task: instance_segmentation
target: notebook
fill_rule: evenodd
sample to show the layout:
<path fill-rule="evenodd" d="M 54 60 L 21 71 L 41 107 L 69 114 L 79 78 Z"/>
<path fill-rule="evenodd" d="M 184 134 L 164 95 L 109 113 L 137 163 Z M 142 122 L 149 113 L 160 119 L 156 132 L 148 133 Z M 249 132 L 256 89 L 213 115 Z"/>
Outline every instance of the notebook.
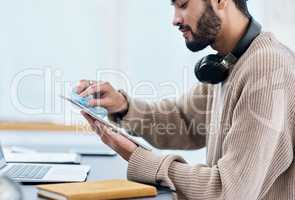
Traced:
<path fill-rule="evenodd" d="M 47 185 L 43 185 L 37 186 L 39 196 L 55 200 L 101 200 L 124 199 L 132 198 L 151 197 L 157 195 L 157 189 L 153 186 L 147 185 L 126 180 L 107 180 L 103 181 L 98 181 L 79 183 L 55 184 Z"/>

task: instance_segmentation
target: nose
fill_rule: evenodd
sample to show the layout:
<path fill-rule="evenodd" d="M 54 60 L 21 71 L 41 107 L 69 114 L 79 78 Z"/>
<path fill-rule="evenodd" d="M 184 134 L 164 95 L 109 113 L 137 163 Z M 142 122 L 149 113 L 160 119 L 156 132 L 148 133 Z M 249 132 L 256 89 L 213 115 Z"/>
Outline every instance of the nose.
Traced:
<path fill-rule="evenodd" d="M 178 25 L 183 24 L 183 19 L 179 13 L 177 12 L 175 12 L 173 20 L 173 25 L 176 26 L 180 26 Z"/>

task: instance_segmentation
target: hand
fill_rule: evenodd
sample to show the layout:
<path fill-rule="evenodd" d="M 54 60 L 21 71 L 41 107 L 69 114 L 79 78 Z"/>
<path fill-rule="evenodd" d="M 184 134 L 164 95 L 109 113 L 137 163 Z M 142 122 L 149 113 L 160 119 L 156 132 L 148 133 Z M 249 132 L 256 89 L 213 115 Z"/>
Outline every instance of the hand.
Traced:
<path fill-rule="evenodd" d="M 98 81 L 100 82 L 85 80 L 81 80 L 77 86 L 76 89 L 77 92 L 80 96 L 85 97 L 90 95 L 94 95 L 94 99 L 90 100 L 89 104 L 91 105 L 89 106 L 98 106 L 106 108 L 110 114 L 122 112 L 125 112 L 128 108 L 128 103 L 126 99 L 121 93 L 114 89 L 110 83 L 106 82 Z"/>
<path fill-rule="evenodd" d="M 92 129 L 100 136 L 102 141 L 116 152 L 127 161 L 129 161 L 130 157 L 137 147 L 137 145 L 123 136 L 117 133 L 116 133 L 109 129 L 86 113 L 82 111 L 81 110 L 81 114 L 84 116 L 91 126 Z"/>

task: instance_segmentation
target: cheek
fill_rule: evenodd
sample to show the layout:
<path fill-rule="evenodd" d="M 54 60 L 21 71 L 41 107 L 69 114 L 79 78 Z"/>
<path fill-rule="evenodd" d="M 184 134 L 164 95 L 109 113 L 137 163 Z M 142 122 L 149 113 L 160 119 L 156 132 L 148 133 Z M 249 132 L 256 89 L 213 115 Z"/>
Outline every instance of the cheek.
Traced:
<path fill-rule="evenodd" d="M 184 14 L 185 16 L 186 24 L 190 26 L 192 29 L 195 34 L 197 31 L 197 29 L 198 23 L 200 19 L 204 13 L 205 9 L 205 4 L 201 2 L 204 0 L 193 0 L 195 1 L 190 1 L 190 3 L 187 9 Z"/>
<path fill-rule="evenodd" d="M 198 17 L 196 16 L 191 15 L 193 14 L 186 14 L 184 18 L 184 24 L 189 25 L 194 33 L 198 30 L 197 29 Z"/>

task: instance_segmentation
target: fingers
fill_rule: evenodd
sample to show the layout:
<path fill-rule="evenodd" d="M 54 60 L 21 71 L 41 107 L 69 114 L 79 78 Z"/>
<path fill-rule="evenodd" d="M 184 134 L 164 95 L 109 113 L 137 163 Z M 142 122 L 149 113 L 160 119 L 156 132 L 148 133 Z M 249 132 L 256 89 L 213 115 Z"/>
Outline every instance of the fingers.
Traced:
<path fill-rule="evenodd" d="M 114 139 L 114 133 L 106 127 L 98 122 L 99 121 L 95 121 L 96 128 L 97 127 L 99 128 L 98 133 L 103 143 L 107 144 L 109 146 L 113 149 L 115 148 Z"/>
<path fill-rule="evenodd" d="M 97 84 L 93 85 L 91 85 L 82 92 L 80 94 L 81 97 L 85 97 L 96 93 L 100 91 L 98 91 L 99 89 Z"/>
<path fill-rule="evenodd" d="M 105 107 L 103 108 L 108 108 L 110 104 L 109 99 L 110 98 L 101 98 L 97 99 L 92 99 L 89 101 L 89 105 L 93 107 L 96 106 Z"/>
<path fill-rule="evenodd" d="M 81 111 L 81 113 L 86 119 L 89 123 L 94 124 L 95 120 L 95 119 L 85 112 L 83 111 Z"/>
<path fill-rule="evenodd" d="M 98 121 L 93 118 L 88 114 L 83 111 L 81 111 L 81 113 L 85 118 L 88 122 L 93 130 L 94 131 L 98 134 L 103 142 L 108 145 L 112 148 L 115 149 L 116 145 L 115 144 L 118 139 L 117 136 L 118 135 L 111 130 L 106 127 Z"/>
<path fill-rule="evenodd" d="M 83 111 L 81 111 L 81 113 L 83 116 L 88 122 L 91 127 L 92 130 L 96 132 L 98 132 L 98 128 L 97 127 L 95 124 L 95 119 L 94 119 L 88 114 Z"/>
<path fill-rule="evenodd" d="M 85 80 L 81 80 L 75 88 L 75 89 L 77 93 L 78 94 L 79 94 L 85 90 L 92 84 L 89 83 L 93 82 L 94 84 L 98 83 L 95 81 Z"/>
<path fill-rule="evenodd" d="M 101 135 L 101 140 L 115 151 L 122 157 L 127 161 L 129 160 L 132 154 L 135 150 L 137 147 L 137 145 L 132 142 L 128 139 L 114 132 L 98 122 L 97 120 L 95 123 L 98 128 L 99 126 L 99 131 L 101 132 L 100 137 Z"/>
<path fill-rule="evenodd" d="M 91 85 L 86 89 L 80 93 L 80 96 L 85 97 L 91 95 L 95 95 L 99 94 L 99 96 L 101 96 L 105 93 L 109 91 L 110 91 L 111 87 L 111 85 L 109 83 L 105 82 L 101 82 Z"/>
<path fill-rule="evenodd" d="M 88 114 L 83 111 L 81 111 L 81 113 L 88 122 L 93 130 L 94 131 L 104 140 L 109 139 L 107 138 L 111 135 L 109 134 L 114 134 L 111 131 L 101 124 L 96 120 Z"/>

